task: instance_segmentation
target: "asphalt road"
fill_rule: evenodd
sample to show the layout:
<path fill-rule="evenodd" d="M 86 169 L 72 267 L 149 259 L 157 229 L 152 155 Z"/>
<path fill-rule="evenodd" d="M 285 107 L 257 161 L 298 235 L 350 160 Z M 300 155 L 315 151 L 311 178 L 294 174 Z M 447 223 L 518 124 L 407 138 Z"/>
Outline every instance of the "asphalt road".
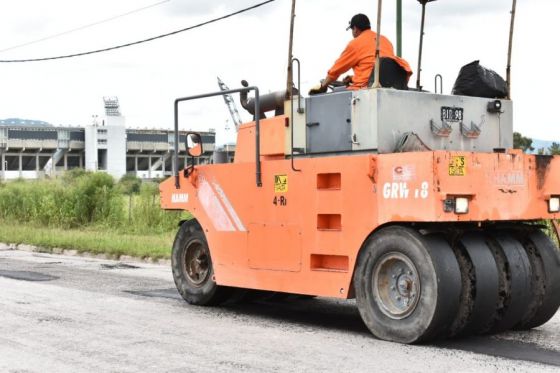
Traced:
<path fill-rule="evenodd" d="M 441 342 L 437 345 L 421 346 L 406 346 L 375 340 L 361 321 L 354 302 L 320 298 L 308 300 L 291 300 L 272 302 L 251 302 L 220 308 L 206 308 L 189 306 L 177 295 L 168 266 L 126 263 L 98 259 L 24 252 L 0 247 L 0 372 L 191 372 L 271 371 L 294 372 L 387 371 L 473 372 L 516 371 L 560 371 L 560 314 L 544 326 L 529 332 L 512 332 L 494 336 Z"/>

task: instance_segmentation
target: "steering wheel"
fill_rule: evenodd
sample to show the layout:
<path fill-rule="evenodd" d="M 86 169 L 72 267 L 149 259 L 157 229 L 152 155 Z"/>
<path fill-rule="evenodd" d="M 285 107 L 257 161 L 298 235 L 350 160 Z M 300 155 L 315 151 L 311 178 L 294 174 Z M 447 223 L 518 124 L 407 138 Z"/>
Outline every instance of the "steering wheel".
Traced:
<path fill-rule="evenodd" d="M 332 91 L 333 91 L 337 88 L 342 87 L 346 87 L 347 85 L 342 81 L 336 80 L 338 81 L 334 81 L 330 83 L 329 83 L 327 87 Z M 322 80 L 321 82 L 323 82 Z"/>

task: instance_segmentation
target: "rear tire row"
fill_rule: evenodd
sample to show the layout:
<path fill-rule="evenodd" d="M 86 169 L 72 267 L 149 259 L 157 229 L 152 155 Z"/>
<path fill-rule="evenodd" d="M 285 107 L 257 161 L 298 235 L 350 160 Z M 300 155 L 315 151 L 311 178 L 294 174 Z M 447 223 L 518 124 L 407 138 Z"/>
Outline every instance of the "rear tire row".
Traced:
<path fill-rule="evenodd" d="M 544 324 L 555 314 L 560 305 L 560 260 L 558 249 L 552 241 L 539 229 L 522 226 L 518 229 L 475 230 L 457 233 L 443 232 L 422 233 L 411 228 L 400 226 L 394 226 L 381 229 L 367 240 L 360 253 L 354 275 L 354 284 L 358 308 L 365 324 L 375 336 L 381 339 L 404 343 L 426 342 L 438 338 L 494 333 L 512 329 L 529 329 Z"/>

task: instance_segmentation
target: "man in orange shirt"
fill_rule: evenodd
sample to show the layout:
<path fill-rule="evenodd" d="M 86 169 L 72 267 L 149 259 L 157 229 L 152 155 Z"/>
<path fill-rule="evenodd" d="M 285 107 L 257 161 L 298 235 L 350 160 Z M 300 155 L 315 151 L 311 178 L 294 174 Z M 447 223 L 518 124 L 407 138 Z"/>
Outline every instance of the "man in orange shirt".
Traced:
<path fill-rule="evenodd" d="M 375 65 L 376 51 L 376 42 L 377 34 L 371 30 L 370 22 L 367 16 L 363 14 L 358 14 L 353 16 L 347 29 L 351 29 L 354 38 L 347 46 L 330 70 L 321 84 L 313 88 L 309 92 L 310 95 L 326 92 L 329 84 L 337 80 L 340 75 L 353 68 L 354 76 L 348 76 L 344 79 L 344 83 L 348 85 L 348 89 L 355 90 L 367 87 L 369 79 Z M 388 57 L 392 59 L 406 71 L 408 77 L 412 76 L 412 71 L 408 63 L 403 59 L 395 55 L 391 42 L 381 34 L 380 41 L 380 57 Z"/>

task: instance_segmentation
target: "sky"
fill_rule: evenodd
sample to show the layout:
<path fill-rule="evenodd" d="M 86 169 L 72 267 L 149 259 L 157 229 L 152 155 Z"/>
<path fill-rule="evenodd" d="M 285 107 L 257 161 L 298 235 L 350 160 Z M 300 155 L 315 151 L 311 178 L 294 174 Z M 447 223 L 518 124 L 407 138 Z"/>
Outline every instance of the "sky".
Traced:
<path fill-rule="evenodd" d="M 40 62 L 16 63 L 0 63 L 0 119 L 14 118 L 41 120 L 57 125 L 83 126 L 92 123 L 95 115 L 103 116 L 103 96 L 117 96 L 128 128 L 173 128 L 173 102 L 175 98 L 217 91 L 217 75 L 231 88 L 239 88 L 242 78 L 265 93 L 285 89 L 291 0 L 277 0 L 254 10 L 202 27 L 143 44 L 88 56 Z M 0 60 L 40 58 L 79 53 L 141 40 L 198 24 L 256 4 L 263 0 L 20 0 L 0 2 Z M 461 66 L 475 60 L 505 77 L 511 4 L 512 0 L 438 0 L 427 5 L 421 81 L 425 89 L 434 91 L 434 74 L 443 74 L 443 92 L 449 94 Z M 560 141 L 560 120 L 552 109 L 558 105 L 560 78 L 556 67 L 560 51 L 554 27 L 560 12 L 560 0 L 519 0 L 517 6 L 512 65 L 512 97 L 514 101 L 514 130 L 527 136 L 544 140 Z M 377 0 L 297 0 L 293 55 L 302 62 L 301 83 L 303 93 L 320 81 L 351 39 L 351 32 L 346 30 L 350 18 L 357 13 L 366 13 L 374 25 L 377 14 Z M 217 130 L 217 143 L 231 142 L 236 138 L 229 112 L 221 97 L 181 104 L 180 125 L 181 129 Z M 421 7 L 417 0 L 403 0 L 403 56 L 415 70 L 409 85 L 413 86 L 416 80 Z M 396 44 L 396 0 L 384 0 L 382 15 L 382 33 Z M 242 119 L 250 120 L 235 97 Z"/>

